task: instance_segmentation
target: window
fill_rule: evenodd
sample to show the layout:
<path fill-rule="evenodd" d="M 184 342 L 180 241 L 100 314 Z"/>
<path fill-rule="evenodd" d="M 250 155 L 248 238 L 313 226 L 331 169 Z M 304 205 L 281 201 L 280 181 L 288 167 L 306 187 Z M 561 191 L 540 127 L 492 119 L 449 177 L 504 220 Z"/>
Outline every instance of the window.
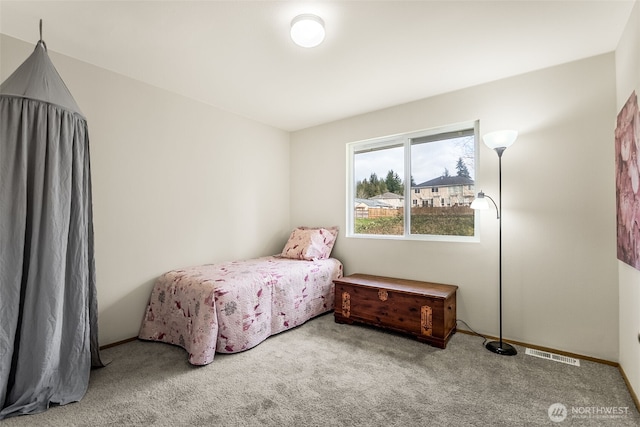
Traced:
<path fill-rule="evenodd" d="M 474 211 L 469 207 L 475 196 L 475 179 L 477 140 L 477 122 L 447 127 L 347 144 L 348 166 L 347 235 L 351 237 L 372 237 L 469 241 L 476 237 L 476 223 Z"/>

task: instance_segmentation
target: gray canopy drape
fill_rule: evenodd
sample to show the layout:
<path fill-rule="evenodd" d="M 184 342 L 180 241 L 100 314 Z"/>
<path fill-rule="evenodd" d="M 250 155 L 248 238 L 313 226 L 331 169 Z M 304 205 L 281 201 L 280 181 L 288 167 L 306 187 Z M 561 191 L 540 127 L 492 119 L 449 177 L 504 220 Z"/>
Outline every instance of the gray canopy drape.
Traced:
<path fill-rule="evenodd" d="M 53 404 L 64 404 L 80 400 L 87 391 L 91 367 L 103 366 L 100 359 L 97 336 L 97 309 L 88 131 L 86 121 L 73 98 L 48 57 L 45 43 L 41 40 L 28 58 L 0 87 L 0 420 L 11 416 L 41 412 Z"/>

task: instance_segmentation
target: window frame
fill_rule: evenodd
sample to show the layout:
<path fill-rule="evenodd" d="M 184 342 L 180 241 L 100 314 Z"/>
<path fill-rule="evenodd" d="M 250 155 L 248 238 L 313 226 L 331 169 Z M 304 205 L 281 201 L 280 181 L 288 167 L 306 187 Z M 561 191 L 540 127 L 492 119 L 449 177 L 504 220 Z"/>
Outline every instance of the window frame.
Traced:
<path fill-rule="evenodd" d="M 411 151 L 412 141 L 419 138 L 432 137 L 445 134 L 473 130 L 474 140 L 474 173 L 472 177 L 476 194 L 478 187 L 477 175 L 479 168 L 479 120 L 474 120 L 433 128 L 376 138 L 351 142 L 346 144 L 347 171 L 346 176 L 346 238 L 353 238 L 396 240 L 455 242 L 478 242 L 480 234 L 479 229 L 479 215 L 474 214 L 474 235 L 468 236 L 411 234 L 410 230 L 411 224 L 412 190 L 415 188 L 411 186 Z M 403 178 L 404 186 L 404 231 L 402 235 L 361 234 L 355 232 L 355 200 L 356 180 L 354 175 L 355 159 L 355 154 L 370 151 L 392 148 L 402 146 L 404 151 L 404 174 Z"/>

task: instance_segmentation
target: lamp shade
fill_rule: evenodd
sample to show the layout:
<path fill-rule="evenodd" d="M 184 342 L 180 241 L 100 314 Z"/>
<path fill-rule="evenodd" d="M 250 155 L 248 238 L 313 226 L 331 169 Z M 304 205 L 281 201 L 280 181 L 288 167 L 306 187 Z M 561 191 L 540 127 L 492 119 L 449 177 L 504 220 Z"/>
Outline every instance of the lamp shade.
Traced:
<path fill-rule="evenodd" d="M 470 206 L 473 209 L 482 210 L 486 210 L 490 208 L 489 202 L 488 202 L 487 198 L 484 197 L 479 195 L 478 197 L 474 199 Z"/>
<path fill-rule="evenodd" d="M 486 146 L 491 149 L 502 148 L 506 148 L 512 145 L 515 141 L 518 135 L 518 132 L 514 130 L 501 130 L 488 133 L 483 136 L 483 140 Z"/>
<path fill-rule="evenodd" d="M 303 14 L 295 17 L 292 21 L 290 34 L 293 41 L 299 46 L 308 48 L 318 46 L 324 40 L 325 36 L 324 21 L 318 16 L 310 14 Z"/>

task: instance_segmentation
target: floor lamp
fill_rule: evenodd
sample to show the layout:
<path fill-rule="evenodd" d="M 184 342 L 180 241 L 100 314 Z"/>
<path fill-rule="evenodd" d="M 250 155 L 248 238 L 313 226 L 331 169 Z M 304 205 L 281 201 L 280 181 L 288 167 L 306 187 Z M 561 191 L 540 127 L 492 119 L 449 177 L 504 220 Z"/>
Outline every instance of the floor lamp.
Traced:
<path fill-rule="evenodd" d="M 490 197 L 484 194 L 482 191 L 478 193 L 477 198 L 471 203 L 471 208 L 476 209 L 488 209 L 490 206 L 487 199 L 491 200 L 496 209 L 499 222 L 499 322 L 500 332 L 499 341 L 491 341 L 486 344 L 486 348 L 495 353 L 502 355 L 516 355 L 517 351 L 512 345 L 503 342 L 502 335 L 502 283 L 503 279 L 502 264 L 502 215 L 501 208 L 502 204 L 501 197 L 501 186 L 502 176 L 501 168 L 502 154 L 508 147 L 512 145 L 518 135 L 517 131 L 511 130 L 502 130 L 488 133 L 483 136 L 484 143 L 491 149 L 495 150 L 498 155 L 499 163 L 499 189 L 498 204 Z"/>

